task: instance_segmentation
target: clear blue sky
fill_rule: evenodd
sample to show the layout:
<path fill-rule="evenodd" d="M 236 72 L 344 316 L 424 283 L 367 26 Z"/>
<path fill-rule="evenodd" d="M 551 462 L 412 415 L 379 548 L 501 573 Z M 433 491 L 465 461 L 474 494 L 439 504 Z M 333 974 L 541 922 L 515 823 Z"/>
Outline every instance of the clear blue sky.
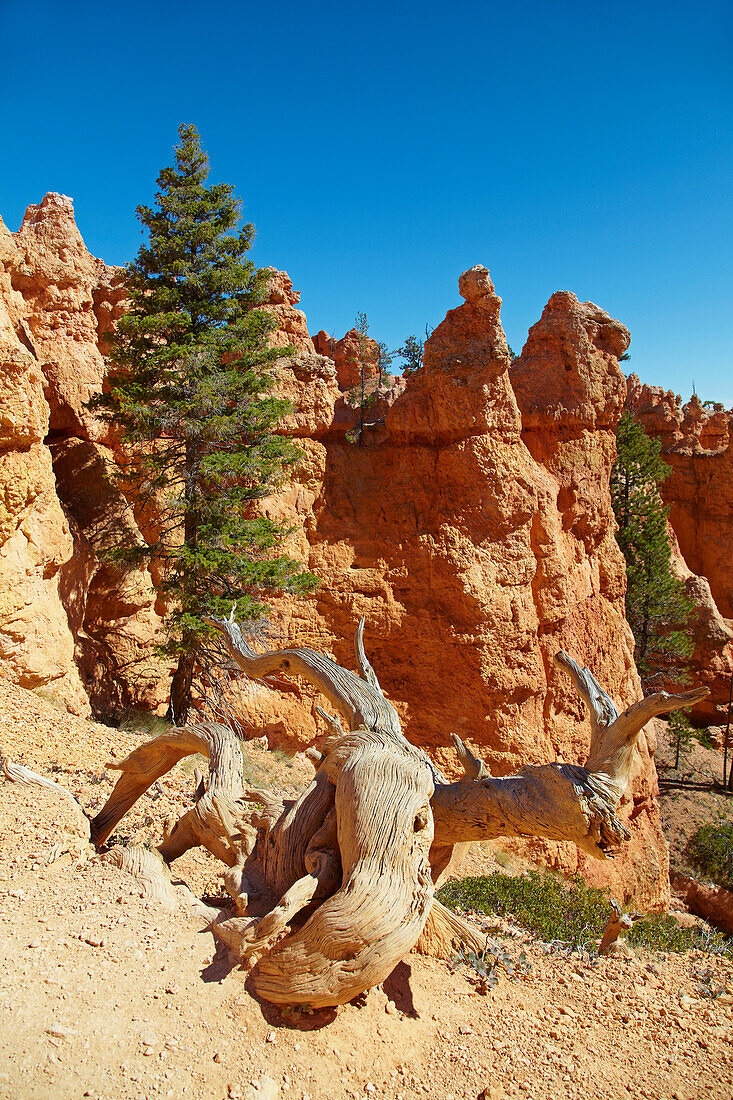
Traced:
<path fill-rule="evenodd" d="M 690 395 L 693 378 L 699 395 L 733 404 L 732 84 L 733 6 L 728 2 L 465 0 L 458 5 L 434 2 L 192 2 L 188 0 L 111 3 L 87 0 L 0 0 L 0 35 L 4 43 L 0 122 L 0 215 L 15 230 L 27 205 L 53 189 L 74 197 L 78 224 L 91 252 L 114 264 L 133 258 L 141 239 L 134 207 L 153 198 L 158 169 L 169 162 L 180 122 L 196 123 L 212 162 L 212 180 L 234 183 L 257 230 L 255 261 L 287 269 L 301 293 L 311 330 L 345 331 L 357 310 L 367 311 L 372 335 L 395 346 L 458 303 L 457 277 L 467 266 L 485 262 L 504 301 L 503 322 L 516 352 L 554 289 L 567 289 L 596 302 L 628 325 L 632 333 L 631 364 L 644 380 Z"/>

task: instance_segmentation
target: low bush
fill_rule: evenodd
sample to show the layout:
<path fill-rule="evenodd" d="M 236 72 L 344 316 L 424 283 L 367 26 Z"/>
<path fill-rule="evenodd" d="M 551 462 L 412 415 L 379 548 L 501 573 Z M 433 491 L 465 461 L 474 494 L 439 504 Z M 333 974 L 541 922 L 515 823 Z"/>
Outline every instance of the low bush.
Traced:
<path fill-rule="evenodd" d="M 521 925 L 547 942 L 557 940 L 569 941 L 577 945 L 601 934 L 609 915 L 608 899 L 602 891 L 588 886 L 578 878 L 567 884 L 545 872 L 533 871 L 526 875 L 508 876 L 498 872 L 488 876 L 448 882 L 439 892 L 438 897 L 446 906 L 501 916 L 511 916 Z"/>
<path fill-rule="evenodd" d="M 488 876 L 449 881 L 438 892 L 438 898 L 448 907 L 490 915 L 511 916 L 520 925 L 546 942 L 560 942 L 572 950 L 594 950 L 610 915 L 608 894 L 589 886 L 579 877 L 567 882 L 546 872 L 534 871 L 526 875 L 511 877 L 498 872 Z M 673 918 L 653 915 L 636 922 L 626 939 L 631 943 L 652 950 L 679 952 L 693 950 L 732 953 L 731 943 L 712 928 L 681 928 Z"/>
<path fill-rule="evenodd" d="M 689 856 L 694 865 L 713 882 L 726 888 L 733 889 L 733 821 L 725 821 L 718 824 L 710 824 L 700 827 L 690 840 L 688 846 Z"/>

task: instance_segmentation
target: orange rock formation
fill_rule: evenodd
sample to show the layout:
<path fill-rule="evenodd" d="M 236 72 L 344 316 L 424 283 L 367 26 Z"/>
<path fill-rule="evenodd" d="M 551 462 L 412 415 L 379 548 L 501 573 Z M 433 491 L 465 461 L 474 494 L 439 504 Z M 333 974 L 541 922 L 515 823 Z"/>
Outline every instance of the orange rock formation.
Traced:
<path fill-rule="evenodd" d="M 89 705 L 74 662 L 74 642 L 59 592 L 60 570 L 71 559 L 73 548 L 71 534 L 56 493 L 50 454 L 43 441 L 48 431 L 50 410 L 44 395 L 44 377 L 39 366 L 24 299 L 13 282 L 17 272 L 23 270 L 24 257 L 0 221 L 0 660 L 19 684 L 33 688 L 49 686 L 74 714 L 89 714 Z"/>
<path fill-rule="evenodd" d="M 399 708 L 409 737 L 428 747 L 441 765 L 453 766 L 448 734 L 454 730 L 486 756 L 494 773 L 508 773 L 525 762 L 581 758 L 588 739 L 587 719 L 551 658 L 562 647 L 590 666 L 624 706 L 639 695 L 639 683 L 632 657 L 633 642 L 623 614 L 624 563 L 615 541 L 608 482 L 625 388 L 617 358 L 628 345 L 628 332 L 604 312 L 569 295 L 554 295 L 510 375 L 508 350 L 499 318 L 500 302 L 485 268 L 474 268 L 460 279 L 465 304 L 451 311 L 426 344 L 424 367 L 413 374 L 379 426 L 357 447 L 331 432 L 310 441 L 300 480 L 268 508 L 293 520 L 299 533 L 292 546 L 325 581 L 312 603 L 279 606 L 284 634 L 330 651 L 346 662 L 354 620 L 367 616 L 369 648 L 386 691 Z M 659 904 L 666 896 L 666 849 L 658 821 L 652 729 L 647 743 L 642 739 L 629 810 L 636 826 L 631 847 L 611 868 L 587 863 L 568 847 L 528 841 L 526 848 L 570 872 L 580 868 L 590 877 Z M 270 727 L 271 736 L 311 738 L 315 729 L 311 700 L 297 691 L 290 695 L 285 728 Z M 253 692 L 262 722 L 282 723 L 282 700 L 263 687 Z"/>
<path fill-rule="evenodd" d="M 663 457 L 671 468 L 671 474 L 662 485 L 662 496 L 670 508 L 670 519 L 687 565 L 695 573 L 706 577 L 721 613 L 728 618 L 733 617 L 733 562 L 729 551 L 733 541 L 733 413 L 718 405 L 711 409 L 704 407 L 696 394 L 685 406 L 673 392 L 642 384 L 635 374 L 628 378 L 628 406 L 650 434 L 661 440 Z"/>
<path fill-rule="evenodd" d="M 640 695 L 630 635 L 623 613 L 624 567 L 613 536 L 608 480 L 625 388 L 617 360 L 628 344 L 627 330 L 597 307 L 566 294 L 554 294 L 513 369 L 499 315 L 501 303 L 486 269 L 477 265 L 459 280 L 463 304 L 451 310 L 426 343 L 424 366 L 392 390 L 357 446 L 345 436 L 355 419 L 340 394 L 348 379 L 319 336 L 312 342 L 288 276 L 273 270 L 268 308 L 279 321 L 274 345 L 293 343 L 299 352 L 275 367 L 277 385 L 295 406 L 282 429 L 298 438 L 304 455 L 293 484 L 263 504 L 270 513 L 294 520 L 291 547 L 323 580 L 310 601 L 277 600 L 274 617 L 286 640 L 330 651 L 347 664 L 355 620 L 366 615 L 369 654 L 413 741 L 425 745 L 448 770 L 456 764 L 449 737 L 454 730 L 485 756 L 494 773 L 507 773 L 528 762 L 583 759 L 589 727 L 573 687 L 553 666 L 553 652 L 562 647 L 589 666 L 623 707 Z M 9 443 L 13 456 L 35 446 L 46 465 L 45 495 L 65 542 L 56 573 L 64 566 L 63 613 L 57 580 L 51 585 L 69 651 L 63 675 L 79 686 L 71 659 L 71 630 L 77 638 L 77 661 L 96 708 L 159 701 L 168 685 L 148 661 L 160 620 L 148 574 L 121 576 L 98 559 L 112 527 L 140 538 L 133 508 L 103 473 L 114 459 L 114 442 L 83 406 L 88 395 L 103 384 L 104 366 L 97 341 L 125 305 L 119 274 L 89 256 L 74 225 L 69 200 L 50 195 L 27 216 L 16 245 L 6 233 L 11 273 L 2 289 L 9 305 L 14 353 L 26 366 L 6 382 L 29 422 L 43 371 L 52 415 L 48 444 L 53 453 L 59 492 L 73 527 L 76 553 L 53 490 L 43 417 Z M 667 858 L 655 800 L 652 728 L 642 737 L 627 811 L 634 824 L 632 844 L 614 864 L 590 863 L 569 846 L 531 841 L 524 847 L 567 871 L 578 870 L 641 903 L 661 905 L 667 898 Z M 311 740 L 318 722 L 308 691 L 291 683 L 286 694 L 261 684 L 242 687 L 254 730 L 289 746 Z M 50 584 L 45 534 L 43 584 Z M 21 634 L 34 630 L 30 611 Z"/>
<path fill-rule="evenodd" d="M 313 339 L 315 351 L 334 360 L 339 387 L 343 390 L 349 390 L 361 384 L 361 373 L 362 361 L 364 366 L 365 383 L 372 386 L 378 378 L 379 347 L 376 341 L 368 337 L 364 337 L 353 327 L 338 342 L 324 330 L 319 331 Z"/>
<path fill-rule="evenodd" d="M 89 702 L 79 681 L 79 672 L 97 714 L 132 705 L 154 706 L 165 699 L 167 683 L 155 661 L 151 664 L 151 647 L 160 627 L 155 591 L 146 570 L 124 575 L 101 563 L 97 554 L 113 542 L 115 528 L 138 533 L 128 502 L 106 473 L 115 468 L 113 442 L 106 425 L 87 408 L 88 398 L 101 389 L 106 367 L 98 341 L 125 306 L 121 274 L 90 255 L 75 224 L 71 199 L 51 192 L 39 205 L 29 206 L 18 234 L 4 234 L 8 291 L 2 298 L 14 305 L 17 331 L 45 394 L 46 425 L 35 429 L 48 468 L 49 493 L 63 530 L 64 551 L 55 547 L 61 537 L 38 539 L 39 553 L 54 554 L 55 567 L 44 566 L 44 571 L 58 575 L 54 583 L 63 605 L 58 611 L 75 691 L 74 708 L 89 711 Z M 70 691 L 59 687 L 52 662 L 46 666 L 43 647 L 37 657 L 39 682 L 47 682 L 68 703 Z M 49 469 L 52 456 L 58 496 Z M 30 651 L 34 640 L 30 632 L 24 647 Z"/>
<path fill-rule="evenodd" d="M 693 608 L 691 624 L 695 648 L 691 662 L 696 678 L 711 688 L 711 696 L 692 711 L 694 719 L 703 724 L 725 721 L 733 669 L 733 566 L 729 549 L 733 543 L 733 414 L 719 405 L 706 409 L 695 394 L 685 406 L 675 393 L 641 383 L 635 374 L 628 378 L 627 406 L 649 434 L 661 441 L 661 454 L 672 470 L 661 486 L 662 497 L 670 509 L 669 520 L 674 533 L 673 556 L 675 570 L 682 579 Z"/>

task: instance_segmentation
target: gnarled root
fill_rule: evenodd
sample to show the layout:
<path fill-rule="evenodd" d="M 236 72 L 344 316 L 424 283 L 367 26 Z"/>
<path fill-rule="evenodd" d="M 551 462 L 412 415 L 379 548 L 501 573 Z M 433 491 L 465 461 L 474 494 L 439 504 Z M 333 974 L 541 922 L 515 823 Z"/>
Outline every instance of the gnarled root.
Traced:
<path fill-rule="evenodd" d="M 415 948 L 418 953 L 435 958 L 444 959 L 452 959 L 463 948 L 477 953 L 486 947 L 486 935 L 458 914 L 442 905 L 437 899 L 433 899 L 425 926 Z"/>
<path fill-rule="evenodd" d="M 634 748 L 641 729 L 652 716 L 692 704 L 704 696 L 705 688 L 674 695 L 658 692 L 620 713 L 593 676 L 562 652 L 556 657 L 588 703 L 591 719 L 591 750 L 584 766 L 562 763 L 526 766 L 515 776 L 492 777 L 486 765 L 458 738 L 453 739 L 466 777 L 448 785 L 424 753 L 404 739 L 396 711 L 386 699 L 363 649 L 362 623 L 354 640 L 359 676 L 310 649 L 290 649 L 258 655 L 248 645 L 234 619 L 211 621 L 221 632 L 229 655 L 246 674 L 258 678 L 276 671 L 297 673 L 319 689 L 347 721 L 345 731 L 338 719 L 322 710 L 329 731 L 319 749 L 310 753 L 317 774 L 296 801 L 283 801 L 275 793 L 243 787 L 241 747 L 233 730 L 214 722 L 197 722 L 140 746 L 118 767 L 122 773 L 109 800 L 92 823 L 92 838 L 100 846 L 134 802 L 182 757 L 199 752 L 209 757 L 209 779 L 197 778 L 195 804 L 167 832 L 158 852 L 115 848 L 109 857 L 136 876 L 156 903 L 172 908 L 176 897 L 165 866 L 194 845 L 203 845 L 226 866 L 225 883 L 238 912 L 234 916 L 196 905 L 216 937 L 252 967 L 251 982 L 255 992 L 269 1002 L 319 1007 L 341 1004 L 384 980 L 414 945 L 427 954 L 452 957 L 459 949 L 481 951 L 486 939 L 478 929 L 434 900 L 434 881 L 447 867 L 453 844 L 502 836 L 538 836 L 575 843 L 584 851 L 604 859 L 630 835 L 616 813 L 629 779 Z"/>
<path fill-rule="evenodd" d="M 42 787 L 65 800 L 75 810 L 80 835 L 84 841 L 88 841 L 90 837 L 90 821 L 82 806 L 69 790 L 58 783 L 45 777 L 30 769 L 11 760 L 0 753 L 0 775 L 9 782 Z"/>
<path fill-rule="evenodd" d="M 590 673 L 562 651 L 557 654 L 556 661 L 569 672 L 588 705 L 591 719 L 591 750 L 585 766 L 555 763 L 525 767 L 515 776 L 494 778 L 464 744 L 453 737 L 467 777 L 455 784 L 438 784 L 431 802 L 435 818 L 435 848 L 473 839 L 488 839 L 504 836 L 539 836 L 562 841 L 573 841 L 580 849 L 597 858 L 608 858 L 631 834 L 615 813 L 629 781 L 635 746 L 641 729 L 653 716 L 690 706 L 709 693 L 705 687 L 677 694 L 662 692 L 649 696 L 619 714 L 614 703 Z"/>
<path fill-rule="evenodd" d="M 432 836 L 432 818 L 429 805 L 433 777 L 420 758 L 387 737 L 376 736 L 372 730 L 348 735 L 349 750 L 339 768 L 336 789 L 336 812 L 343 879 L 340 889 L 319 906 L 303 928 L 281 941 L 270 954 L 259 960 L 251 978 L 256 992 L 268 1001 L 319 1006 L 342 1004 L 386 978 L 416 942 L 424 926 L 433 896 L 428 857 Z M 337 746 L 333 758 L 340 759 Z"/>
<path fill-rule="evenodd" d="M 105 853 L 103 859 L 132 876 L 141 884 L 143 894 L 151 903 L 167 912 L 176 911 L 178 904 L 175 890 L 172 884 L 169 871 L 158 852 L 139 846 L 124 847 L 116 846 Z"/>
<path fill-rule="evenodd" d="M 598 955 L 607 955 L 620 954 L 625 955 L 632 954 L 624 939 L 620 938 L 624 932 L 631 930 L 635 921 L 641 919 L 638 914 L 624 913 L 617 901 L 611 900 L 610 905 L 612 914 L 607 923 L 598 950 Z"/>
<path fill-rule="evenodd" d="M 212 925 L 212 932 L 227 944 L 244 963 L 254 953 L 260 954 L 271 949 L 286 931 L 288 926 L 299 913 L 313 902 L 326 897 L 336 889 L 340 878 L 341 866 L 337 845 L 335 809 L 331 809 L 324 824 L 311 840 L 305 859 L 307 874 L 296 881 L 281 898 L 277 905 L 261 918 L 244 921 L 239 917 Z M 238 908 L 242 909 L 240 891 Z"/>

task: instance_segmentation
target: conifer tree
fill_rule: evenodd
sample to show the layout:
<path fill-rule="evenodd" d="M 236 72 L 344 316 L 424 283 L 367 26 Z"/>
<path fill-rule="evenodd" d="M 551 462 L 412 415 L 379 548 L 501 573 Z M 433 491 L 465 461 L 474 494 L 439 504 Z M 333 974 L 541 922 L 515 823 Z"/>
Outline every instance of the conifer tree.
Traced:
<path fill-rule="evenodd" d="M 318 582 L 278 549 L 286 530 L 257 511 L 252 503 L 275 489 L 300 452 L 274 429 L 289 405 L 271 395 L 267 365 L 285 352 L 267 347 L 267 335 L 275 325 L 267 312 L 256 308 L 263 300 L 269 275 L 246 257 L 255 235 L 252 224 L 241 225 L 241 204 L 228 184 L 206 185 L 210 166 L 194 126 L 182 125 L 174 165 L 160 171 L 155 207 L 140 206 L 136 212 L 149 237 L 127 270 L 130 307 L 110 339 L 111 368 L 105 392 L 94 404 L 119 429 L 123 448 L 122 477 L 153 510 L 155 535 L 150 544 L 118 546 L 111 554 L 115 560 L 137 565 L 153 559 L 168 606 L 166 654 L 178 658 L 171 688 L 169 716 L 183 722 L 189 709 L 194 675 L 208 631 L 204 616 L 228 614 L 233 604 L 238 621 L 256 618 L 266 610 L 265 595 L 280 589 L 303 594 Z"/>
<path fill-rule="evenodd" d="M 646 435 L 641 425 L 626 411 L 623 415 L 617 431 L 617 459 L 611 475 L 611 496 L 618 527 L 616 537 L 625 558 L 627 575 L 626 616 L 635 638 L 635 659 L 645 686 L 684 680 L 686 676 L 686 661 L 692 650 L 692 641 L 684 628 L 691 609 L 682 582 L 673 575 L 671 568 L 671 550 L 667 527 L 668 510 L 663 504 L 659 486 L 669 473 L 669 467 L 660 456 L 660 442 Z"/>
<path fill-rule="evenodd" d="M 412 334 L 407 336 L 403 345 L 395 352 L 404 360 L 403 369 L 405 374 L 419 369 L 422 365 L 424 350 L 424 341 Z"/>

